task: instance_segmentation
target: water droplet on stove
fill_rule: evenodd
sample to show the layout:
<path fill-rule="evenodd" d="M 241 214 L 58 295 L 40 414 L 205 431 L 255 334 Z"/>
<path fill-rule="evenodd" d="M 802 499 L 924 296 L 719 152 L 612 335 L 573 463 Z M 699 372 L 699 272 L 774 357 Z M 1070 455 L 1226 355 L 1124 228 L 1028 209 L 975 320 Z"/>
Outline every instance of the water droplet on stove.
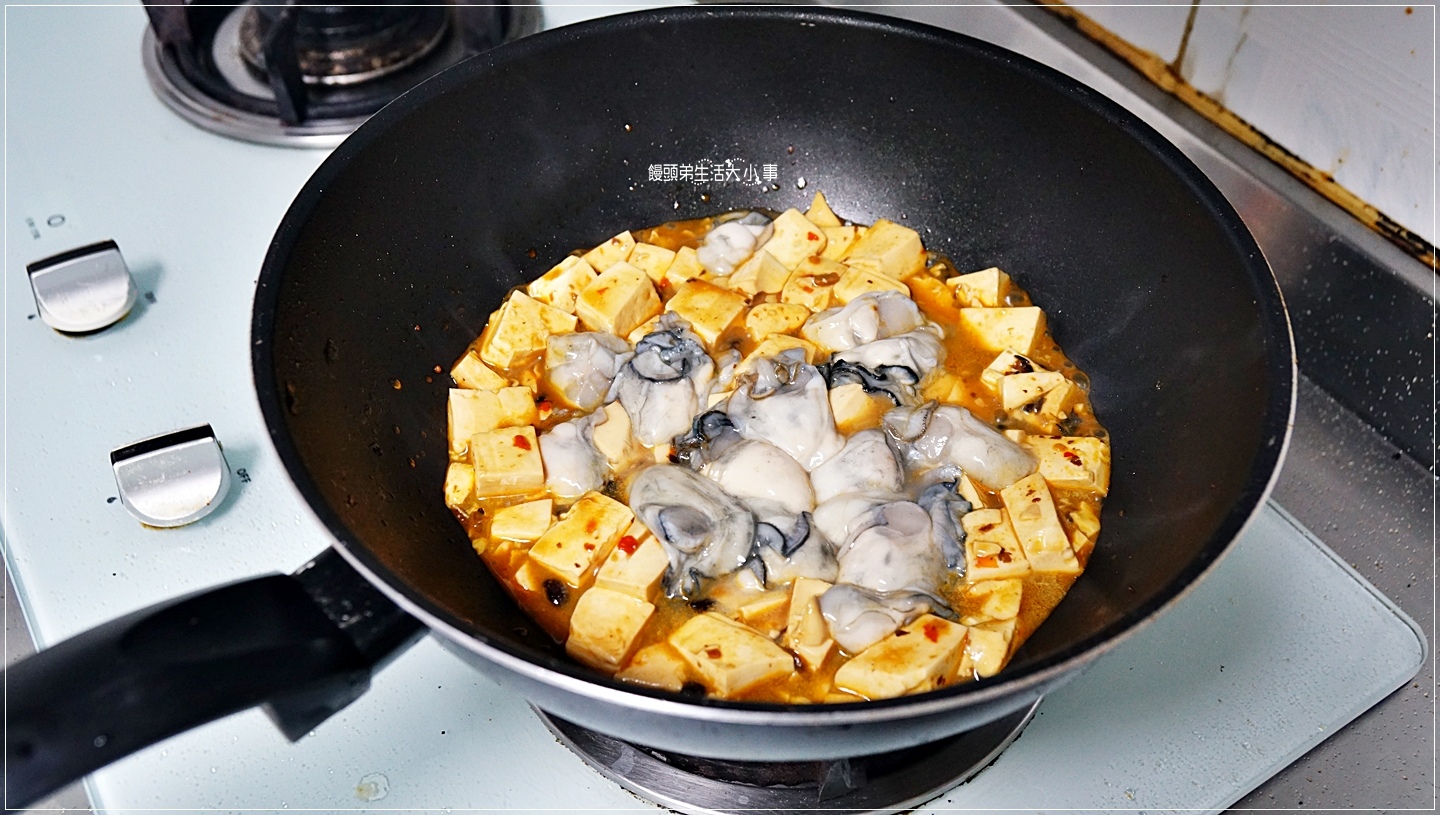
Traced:
<path fill-rule="evenodd" d="M 808 185 L 806 180 L 803 176 L 798 178 L 797 179 L 795 185 L 797 189 L 803 189 Z"/>

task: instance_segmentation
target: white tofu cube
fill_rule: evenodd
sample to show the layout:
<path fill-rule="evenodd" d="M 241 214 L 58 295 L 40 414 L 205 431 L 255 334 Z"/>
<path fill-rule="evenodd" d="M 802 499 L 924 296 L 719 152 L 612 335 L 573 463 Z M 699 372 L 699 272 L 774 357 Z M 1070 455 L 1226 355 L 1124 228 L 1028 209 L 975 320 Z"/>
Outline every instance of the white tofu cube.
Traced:
<path fill-rule="evenodd" d="M 967 566 L 966 581 L 975 582 L 1021 576 L 1029 573 L 1030 565 L 1008 519 L 1006 512 L 1001 509 L 976 509 L 962 516 L 962 526 L 966 533 L 965 545 Z"/>
<path fill-rule="evenodd" d="M 702 279 L 706 273 L 698 258 L 698 254 L 694 248 L 686 246 L 678 250 L 675 257 L 666 271 L 664 279 L 667 285 L 672 289 L 692 279 Z"/>
<path fill-rule="evenodd" d="M 863 227 L 855 226 L 822 226 L 822 232 L 827 240 L 826 246 L 820 257 L 830 260 L 839 261 L 845 258 L 849 250 L 867 230 Z"/>
<path fill-rule="evenodd" d="M 623 338 L 638 326 L 661 313 L 662 303 L 649 277 L 642 271 L 629 263 L 621 261 L 604 270 L 579 296 L 576 303 L 576 315 L 586 328 L 593 331 L 606 331 Z"/>
<path fill-rule="evenodd" d="M 540 538 L 551 525 L 553 520 L 553 499 L 545 498 L 497 509 L 490 520 L 490 537 L 498 539 L 519 542 L 531 542 Z"/>
<path fill-rule="evenodd" d="M 660 317 L 657 315 L 638 326 L 626 336 L 627 341 L 633 346 L 646 336 L 654 331 L 658 326 Z"/>
<path fill-rule="evenodd" d="M 787 280 L 780 294 L 780 302 L 802 306 L 813 312 L 817 312 L 831 307 L 834 296 L 834 287 L 848 270 L 843 264 L 828 260 L 811 258 L 802 262 Z"/>
<path fill-rule="evenodd" d="M 470 437 L 469 452 L 475 476 L 475 495 L 480 498 L 509 495 L 520 495 L 544 490 L 544 472 L 537 439 L 533 427 L 523 426 L 482 432 Z"/>
<path fill-rule="evenodd" d="M 997 267 L 991 267 L 980 271 L 957 276 L 946 281 L 955 293 L 956 300 L 963 306 L 978 307 L 1001 307 L 1006 305 L 1006 299 L 1011 289 L 1011 277 Z"/>
<path fill-rule="evenodd" d="M 1046 322 L 1043 310 L 1036 306 L 1008 308 L 960 308 L 960 327 L 972 333 L 976 341 L 983 347 L 996 353 L 1006 350 L 1022 355 L 1028 355 L 1033 351 L 1036 343 L 1045 333 Z"/>
<path fill-rule="evenodd" d="M 628 260 L 636 242 L 632 234 L 627 230 L 602 243 L 583 255 L 583 259 L 594 269 L 598 271 L 606 270 L 614 264 Z"/>
<path fill-rule="evenodd" d="M 953 682 L 958 674 L 967 637 L 967 627 L 927 614 L 865 650 L 840 667 L 835 676 L 834 688 L 874 700 L 932 690 Z"/>
<path fill-rule="evenodd" d="M 658 284 L 665 279 L 666 273 L 673 262 L 677 253 L 666 248 L 642 242 L 635 245 L 632 250 L 627 262 L 643 271 L 654 283 Z"/>
<path fill-rule="evenodd" d="M 760 293 L 776 293 L 780 292 L 791 273 L 790 269 L 782 264 L 765 250 L 761 249 L 756 252 L 729 276 L 726 284 L 729 289 L 743 294 L 747 297 L 752 297 Z"/>
<path fill-rule="evenodd" d="M 901 282 L 925 268 L 925 251 L 920 237 L 916 231 L 885 219 L 879 219 L 848 249 L 844 262 L 853 269 L 859 269 Z"/>
<path fill-rule="evenodd" d="M 653 601 L 658 594 L 661 581 L 669 565 L 668 555 L 663 547 L 638 520 L 622 535 L 601 566 L 595 581 L 595 587 L 602 587 L 648 601 Z"/>
<path fill-rule="evenodd" d="M 867 393 L 860 383 L 848 383 L 829 390 L 829 401 L 837 430 L 843 435 L 848 436 L 861 430 L 879 427 L 885 413 L 895 406 L 885 395 Z"/>
<path fill-rule="evenodd" d="M 540 277 L 528 284 L 527 291 L 532 298 L 568 313 L 574 313 L 574 306 L 580 292 L 596 278 L 597 272 L 582 257 L 568 256 Z"/>
<path fill-rule="evenodd" d="M 764 245 L 763 249 L 788 269 L 793 270 L 806 258 L 819 254 L 824 250 L 827 240 L 821 226 L 810 221 L 796 209 L 790 208 L 773 221 L 774 234 Z"/>
<path fill-rule="evenodd" d="M 707 612 L 694 616 L 671 634 L 669 641 L 710 691 L 722 697 L 733 697 L 759 685 L 786 677 L 795 672 L 794 657 L 769 639 L 746 626 L 713 612 Z"/>
<path fill-rule="evenodd" d="M 1089 556 L 1093 549 L 1100 530 L 1100 520 L 1095 508 L 1087 501 L 1076 510 L 1066 514 L 1071 529 L 1070 540 L 1072 548 L 1076 553 L 1077 558 L 1083 561 L 1088 561 Z"/>
<path fill-rule="evenodd" d="M 478 341 L 482 361 L 498 369 L 507 369 L 528 363 L 544 351 L 547 338 L 553 334 L 575 331 L 576 319 L 574 315 L 535 300 L 524 293 L 516 291 L 512 293 L 500 310 L 491 316 Z"/>
<path fill-rule="evenodd" d="M 536 420 L 536 407 L 530 390 L 520 387 L 507 387 L 494 391 L 451 388 L 447 408 L 451 452 L 464 455 L 471 437 L 478 433 L 506 427 L 515 427 L 533 424 Z"/>
<path fill-rule="evenodd" d="M 1037 472 L 1001 490 L 1001 495 L 1016 536 L 1033 571 L 1066 574 L 1079 574 L 1081 569 L 1061 524 L 1049 489 L 1043 476 Z"/>
<path fill-rule="evenodd" d="M 800 577 L 792 582 L 784 636 L 781 643 L 799 658 L 807 671 L 817 671 L 834 650 L 836 646 L 821 612 L 818 601 L 820 596 L 832 586 L 829 582 L 812 578 Z"/>
<path fill-rule="evenodd" d="M 1015 618 L 984 623 L 970 627 L 960 671 L 965 678 L 978 679 L 995 675 L 1003 666 L 1008 658 L 1016 623 Z"/>
<path fill-rule="evenodd" d="M 461 462 L 453 462 L 448 465 L 444 485 L 444 489 L 446 505 L 452 508 L 469 510 L 473 500 L 475 479 L 473 467 L 469 464 Z"/>
<path fill-rule="evenodd" d="M 647 601 L 595 586 L 582 594 L 576 604 L 572 614 L 565 649 L 568 654 L 584 664 L 609 673 L 617 672 L 630 658 L 635 651 L 642 631 L 655 611 L 655 606 Z"/>
<path fill-rule="evenodd" d="M 459 387 L 478 390 L 498 390 L 509 386 L 509 382 L 487 366 L 481 361 L 477 352 L 472 349 L 459 359 L 451 369 L 451 376 Z"/>
<path fill-rule="evenodd" d="M 590 582 L 596 569 L 635 519 L 627 506 L 597 492 L 589 492 L 583 496 L 531 546 L 528 557 L 536 566 L 573 588 L 584 586 Z"/>
<path fill-rule="evenodd" d="M 980 379 L 992 392 L 999 393 L 1003 378 L 1013 375 L 1028 374 L 1048 371 L 1027 357 L 1015 353 L 1009 350 L 1004 350 L 981 372 Z"/>
<path fill-rule="evenodd" d="M 804 214 L 807 220 L 823 229 L 827 227 L 836 227 L 841 226 L 842 222 L 829 205 L 823 193 L 816 192 L 809 208 Z"/>
<path fill-rule="evenodd" d="M 736 608 L 735 617 L 741 622 L 772 639 L 778 638 L 785 628 L 790 599 L 789 592 L 781 590 L 763 593 Z"/>
<path fill-rule="evenodd" d="M 684 318 L 712 352 L 740 332 L 747 303 L 746 297 L 736 292 L 725 289 L 703 280 L 694 280 L 680 285 L 664 308 Z"/>
<path fill-rule="evenodd" d="M 805 306 L 783 303 L 762 303 L 751 308 L 746 314 L 744 320 L 744 329 L 749 340 L 757 343 L 772 335 L 781 334 L 794 334 L 812 314 Z"/>
<path fill-rule="evenodd" d="M 618 679 L 646 687 L 677 692 L 690 680 L 689 664 L 667 643 L 657 643 L 643 647 L 637 651 L 626 666 L 614 676 Z"/>
<path fill-rule="evenodd" d="M 976 482 L 967 475 L 962 473 L 958 481 L 958 492 L 960 496 L 970 503 L 973 509 L 998 507 L 998 502 L 991 498 L 987 492 Z"/>
<path fill-rule="evenodd" d="M 1061 437 L 1055 438 L 1032 436 L 1026 438 L 1024 445 L 1039 461 L 1039 474 L 1054 488 L 1093 490 L 1101 495 L 1108 493 L 1111 463 L 1110 446 L 1105 440 L 1093 437 Z"/>
<path fill-rule="evenodd" d="M 772 358 L 784 351 L 797 348 L 803 350 L 806 363 L 813 364 L 817 354 L 817 347 L 808 341 L 800 338 L 787 335 L 772 335 L 763 341 L 739 363 L 736 369 L 736 377 L 754 370 L 755 361 L 764 358 Z"/>
<path fill-rule="evenodd" d="M 961 621 L 967 625 L 974 625 L 994 620 L 1006 620 L 1016 618 L 1019 612 L 1023 593 L 1023 580 L 1016 578 L 998 580 L 989 580 L 972 583 L 966 587 L 965 593 L 969 601 L 974 604 L 974 613 L 966 616 Z"/>
<path fill-rule="evenodd" d="M 1000 379 L 1000 393 L 1003 409 L 1008 412 L 1016 410 L 1037 401 L 1053 390 L 1068 383 L 1063 374 L 1055 372 L 1034 372 L 1030 373 L 1018 373 L 1005 376 Z"/>
<path fill-rule="evenodd" d="M 606 460 L 614 472 L 619 473 L 642 460 L 647 455 L 644 447 L 633 437 L 631 419 L 618 400 L 606 405 L 603 410 L 604 421 L 594 426 L 592 436 L 593 443 L 596 449 Z"/>
<path fill-rule="evenodd" d="M 842 304 L 846 304 L 859 295 L 869 292 L 898 291 L 908 297 L 910 292 L 905 284 L 880 272 L 849 265 L 847 271 L 834 286 L 833 293 L 834 299 Z M 847 265 L 851 262 L 847 260 Z"/>

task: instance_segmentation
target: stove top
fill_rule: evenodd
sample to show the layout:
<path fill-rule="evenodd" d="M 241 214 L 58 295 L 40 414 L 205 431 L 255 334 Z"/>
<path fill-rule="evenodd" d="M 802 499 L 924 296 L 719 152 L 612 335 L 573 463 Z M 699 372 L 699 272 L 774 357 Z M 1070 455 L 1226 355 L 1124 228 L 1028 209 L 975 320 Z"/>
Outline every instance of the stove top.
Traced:
<path fill-rule="evenodd" d="M 42 646 L 166 597 L 270 571 L 291 571 L 328 545 L 270 448 L 249 383 L 249 309 L 256 273 L 280 214 L 325 154 L 220 139 L 175 116 L 151 92 L 139 60 L 146 19 L 139 7 L 18 7 L 7 11 L 5 367 L 3 470 L 5 555 L 27 621 Z M 1041 704 L 1011 747 L 969 781 L 936 799 L 907 801 L 925 812 L 945 808 L 1225 808 L 1409 680 L 1427 659 L 1420 627 L 1273 502 L 1256 518 L 1229 556 L 1177 607 Z M 586 748 L 559 725 L 560 739 L 521 698 L 499 688 L 427 639 L 377 676 L 369 694 L 291 746 L 258 710 L 230 717 L 138 753 L 92 776 L 85 785 L 96 809 L 496 808 L 660 810 L 628 789 L 688 812 L 724 809 L 713 804 L 684 804 L 633 768 L 642 757 L 614 744 Z M 118 502 L 108 451 L 156 433 L 207 423 L 222 442 L 234 484 L 215 513 L 171 531 L 141 527 Z M 43 325 L 23 271 L 28 262 L 108 239 L 122 249 L 136 284 L 135 306 L 116 326 L 87 336 L 64 336 Z M 548 26 L 637 7 L 546 5 Z M 1001 8 L 975 17 L 976 34 L 1015 47 Z M 737 798 L 730 806 L 775 806 Z"/>

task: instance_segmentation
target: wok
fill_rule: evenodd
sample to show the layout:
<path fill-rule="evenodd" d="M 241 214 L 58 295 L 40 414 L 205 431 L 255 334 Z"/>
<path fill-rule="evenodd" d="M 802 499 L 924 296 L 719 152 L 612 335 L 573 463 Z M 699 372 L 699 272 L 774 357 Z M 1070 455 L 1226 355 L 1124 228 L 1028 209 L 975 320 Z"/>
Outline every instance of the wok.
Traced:
<path fill-rule="evenodd" d="M 145 611 L 49 649 L 11 670 L 7 754 L 12 805 L 179 729 L 262 702 L 288 735 L 297 736 L 363 691 L 371 671 L 423 627 L 477 668 L 559 717 L 623 739 L 695 755 L 739 759 L 814 759 L 867 754 L 925 743 L 1004 716 L 1055 688 L 1180 598 L 1220 557 L 1267 496 L 1288 437 L 1295 381 L 1288 326 L 1277 285 L 1251 236 L 1218 191 L 1172 146 L 1125 111 L 1067 78 L 1016 55 L 961 36 L 868 15 L 811 9 L 695 8 L 639 13 L 553 31 L 504 46 L 443 73 L 381 111 L 335 151 L 302 190 L 275 234 L 257 286 L 252 333 L 255 388 L 273 444 L 299 492 L 335 538 L 334 553 L 296 575 L 264 577 Z M 573 663 L 526 619 L 484 568 L 441 499 L 446 447 L 446 371 L 508 292 L 575 248 L 591 246 L 626 228 L 746 207 L 801 207 L 820 189 L 839 213 L 858 222 L 897 217 L 964 269 L 1001 265 L 1046 309 L 1054 337 L 1093 381 L 1093 405 L 1113 438 L 1113 484 L 1096 553 L 1074 589 L 999 676 L 918 696 L 857 704 L 793 706 L 715 701 L 627 687 Z M 648 165 L 707 160 L 778 166 L 775 186 L 648 180 Z"/>

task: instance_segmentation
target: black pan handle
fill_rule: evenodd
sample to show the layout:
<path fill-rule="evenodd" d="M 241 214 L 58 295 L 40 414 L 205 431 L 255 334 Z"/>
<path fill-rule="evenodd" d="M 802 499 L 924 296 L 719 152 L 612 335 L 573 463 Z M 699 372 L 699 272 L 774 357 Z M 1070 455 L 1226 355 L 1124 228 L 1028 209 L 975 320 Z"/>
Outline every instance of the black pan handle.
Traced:
<path fill-rule="evenodd" d="M 379 592 L 331 549 L 292 575 L 263 576 L 162 603 L 89 630 L 10 666 L 6 671 L 7 703 L 5 807 L 22 808 L 74 780 L 150 744 L 234 712 L 260 704 L 290 740 L 294 741 L 367 690 L 372 673 L 419 638 L 424 626 Z"/>

